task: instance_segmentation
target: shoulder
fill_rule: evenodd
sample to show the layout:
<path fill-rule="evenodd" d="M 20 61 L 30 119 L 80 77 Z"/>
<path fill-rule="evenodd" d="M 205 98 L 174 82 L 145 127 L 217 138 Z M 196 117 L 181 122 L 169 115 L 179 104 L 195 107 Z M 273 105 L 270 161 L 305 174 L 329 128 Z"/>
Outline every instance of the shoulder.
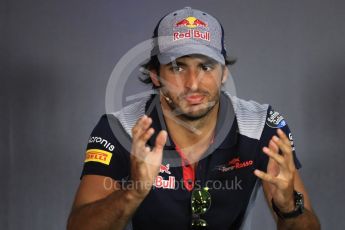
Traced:
<path fill-rule="evenodd" d="M 261 104 L 255 101 L 251 100 L 248 101 L 231 95 L 227 92 L 224 91 L 225 95 L 227 95 L 231 101 L 235 114 L 240 134 L 241 134 L 254 139 L 260 139 L 260 137 L 264 128 L 268 112 L 270 108 L 270 104 Z"/>
<path fill-rule="evenodd" d="M 134 126 L 138 119 L 144 115 L 146 110 L 146 107 L 152 96 L 150 95 L 143 98 L 138 101 L 128 105 L 124 107 L 120 110 L 116 112 L 112 112 L 107 115 L 110 116 L 117 120 L 124 129 L 129 136 L 131 136 L 131 130 L 133 126 Z"/>
<path fill-rule="evenodd" d="M 131 130 L 134 125 L 139 118 L 145 114 L 145 108 L 148 101 L 150 97 L 146 97 L 134 103 L 128 105 L 124 107 L 120 110 L 115 112 L 110 112 L 102 115 L 98 122 L 94 128 L 90 137 L 89 143 L 105 143 L 105 141 L 112 142 L 118 142 L 120 138 L 124 136 L 131 137 Z"/>

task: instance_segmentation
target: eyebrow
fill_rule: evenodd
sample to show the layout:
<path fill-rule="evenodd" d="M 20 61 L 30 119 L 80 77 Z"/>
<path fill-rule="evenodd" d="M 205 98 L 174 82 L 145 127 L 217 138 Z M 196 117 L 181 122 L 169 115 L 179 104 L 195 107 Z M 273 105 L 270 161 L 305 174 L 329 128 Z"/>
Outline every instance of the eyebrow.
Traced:
<path fill-rule="evenodd" d="M 200 65 L 216 65 L 218 62 L 212 59 L 207 59 L 203 61 L 200 61 L 202 62 L 198 64 Z M 181 61 L 174 61 L 167 64 L 169 66 L 187 66 L 187 64 L 185 62 Z"/>
<path fill-rule="evenodd" d="M 206 61 L 201 64 L 205 65 L 216 65 L 218 62 L 216 60 L 210 59 L 206 59 L 208 60 L 204 60 Z"/>
<path fill-rule="evenodd" d="M 167 64 L 170 66 L 187 66 L 187 64 L 181 61 L 174 61 Z"/>

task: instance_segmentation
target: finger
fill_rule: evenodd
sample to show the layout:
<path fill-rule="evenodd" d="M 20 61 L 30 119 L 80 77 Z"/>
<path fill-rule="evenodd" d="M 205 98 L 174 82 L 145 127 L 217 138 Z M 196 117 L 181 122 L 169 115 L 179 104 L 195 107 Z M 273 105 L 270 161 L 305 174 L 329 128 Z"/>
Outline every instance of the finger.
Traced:
<path fill-rule="evenodd" d="M 284 166 L 285 162 L 284 157 L 280 155 L 276 152 L 275 152 L 269 148 L 265 147 L 262 148 L 263 152 L 271 158 L 275 160 L 280 166 Z"/>
<path fill-rule="evenodd" d="M 254 174 L 258 177 L 264 181 L 266 181 L 270 183 L 274 184 L 278 187 L 279 179 L 277 179 L 277 178 L 270 175 L 262 171 L 256 169 L 255 171 L 254 169 Z"/>
<path fill-rule="evenodd" d="M 290 155 L 292 154 L 292 150 L 290 142 L 287 144 L 280 139 L 280 138 L 274 135 L 272 138 L 273 142 L 278 146 L 281 151 L 282 151 L 283 155 Z"/>
<path fill-rule="evenodd" d="M 279 154 L 279 147 L 271 140 L 270 139 L 268 147 L 274 152 Z"/>
<path fill-rule="evenodd" d="M 271 175 L 276 176 L 278 175 L 280 170 L 279 171 L 280 165 L 277 163 L 278 162 L 271 157 L 270 157 L 268 162 L 267 169 L 267 173 L 269 173 Z M 271 140 L 270 139 L 268 147 L 271 151 L 278 155 L 279 155 L 279 149 L 277 145 Z"/>
<path fill-rule="evenodd" d="M 280 171 L 280 167 L 276 161 L 271 158 L 270 157 L 267 165 L 267 173 L 273 176 L 278 176 L 281 170 Z"/>
<path fill-rule="evenodd" d="M 147 131 L 147 130 L 150 126 L 153 120 L 145 115 L 143 117 L 139 119 L 134 127 L 133 126 L 132 132 L 132 136 L 134 140 L 140 137 L 143 133 Z"/>
<path fill-rule="evenodd" d="M 289 139 L 285 133 L 280 129 L 278 129 L 277 132 L 278 135 L 283 142 L 288 145 L 291 145 L 291 143 Z"/>
<path fill-rule="evenodd" d="M 146 120 L 146 115 L 143 116 L 139 119 L 138 119 L 132 129 L 132 137 L 135 138 L 137 137 L 140 130 L 141 123 L 142 123 L 145 118 Z"/>
<path fill-rule="evenodd" d="M 162 153 L 163 149 L 167 139 L 167 132 L 164 130 L 163 130 L 157 135 L 155 143 L 155 148 L 154 146 L 153 152 L 158 153 Z"/>
<path fill-rule="evenodd" d="M 274 143 L 278 145 L 279 149 L 281 149 L 282 153 L 283 153 L 283 157 L 285 157 L 286 161 L 288 167 L 287 167 L 290 171 L 294 171 L 295 167 L 294 161 L 293 158 L 292 149 L 290 141 L 287 142 L 287 143 L 283 141 L 279 138 L 276 136 L 275 136 L 271 139 L 275 142 Z M 284 134 L 283 131 L 280 130 L 283 134 L 286 138 L 285 132 Z"/>
<path fill-rule="evenodd" d="M 150 128 L 144 132 L 138 139 L 138 142 L 142 144 L 146 144 L 146 143 L 151 137 L 154 133 L 155 132 L 153 128 Z"/>

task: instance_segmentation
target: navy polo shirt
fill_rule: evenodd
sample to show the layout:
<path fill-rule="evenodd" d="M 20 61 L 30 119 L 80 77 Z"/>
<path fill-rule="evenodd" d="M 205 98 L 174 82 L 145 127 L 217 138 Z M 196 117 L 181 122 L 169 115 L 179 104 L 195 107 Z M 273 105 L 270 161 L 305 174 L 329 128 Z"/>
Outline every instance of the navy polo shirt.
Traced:
<path fill-rule="evenodd" d="M 277 128 L 281 128 L 290 139 L 293 146 L 291 133 L 283 117 L 268 105 L 261 105 L 252 101 L 248 102 L 231 96 L 223 91 L 220 98 L 220 107 L 214 139 L 206 152 L 198 163 L 195 172 L 184 158 L 183 153 L 172 141 L 169 136 L 164 149 L 163 159 L 159 173 L 149 194 L 137 209 L 131 221 L 131 228 L 136 229 L 189 229 L 192 217 L 191 208 L 191 190 L 208 186 L 211 197 L 211 207 L 200 217 L 208 222 L 209 229 L 239 229 L 248 215 L 250 204 L 254 202 L 256 192 L 261 186 L 260 180 L 252 173 L 256 169 L 266 171 L 268 156 L 262 152 L 262 147 L 267 146 L 272 136 L 276 134 Z M 131 135 L 130 131 L 137 119 L 145 113 L 152 118 L 155 133 L 147 144 L 153 146 L 156 136 L 160 130 L 167 130 L 165 124 L 160 105 L 158 95 L 154 95 L 126 108 L 118 113 L 103 115 L 90 136 L 82 176 L 88 174 L 107 176 L 119 181 L 126 189 L 130 178 L 130 155 Z M 296 169 L 301 167 L 293 150 Z"/>

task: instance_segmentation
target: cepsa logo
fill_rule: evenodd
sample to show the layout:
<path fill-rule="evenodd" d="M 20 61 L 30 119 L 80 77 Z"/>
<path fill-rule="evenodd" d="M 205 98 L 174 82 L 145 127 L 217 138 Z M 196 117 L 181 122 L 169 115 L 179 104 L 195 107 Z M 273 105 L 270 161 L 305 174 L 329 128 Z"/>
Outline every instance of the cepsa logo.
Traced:
<path fill-rule="evenodd" d="M 173 33 L 173 39 L 174 41 L 182 39 L 188 39 L 192 38 L 210 41 L 210 32 L 197 30 L 196 28 L 203 27 L 201 28 L 206 28 L 209 26 L 205 22 L 199 19 L 190 16 L 180 21 L 176 22 L 175 26 L 176 28 L 185 27 L 189 28 L 190 29 L 184 32 L 177 31 Z"/>

